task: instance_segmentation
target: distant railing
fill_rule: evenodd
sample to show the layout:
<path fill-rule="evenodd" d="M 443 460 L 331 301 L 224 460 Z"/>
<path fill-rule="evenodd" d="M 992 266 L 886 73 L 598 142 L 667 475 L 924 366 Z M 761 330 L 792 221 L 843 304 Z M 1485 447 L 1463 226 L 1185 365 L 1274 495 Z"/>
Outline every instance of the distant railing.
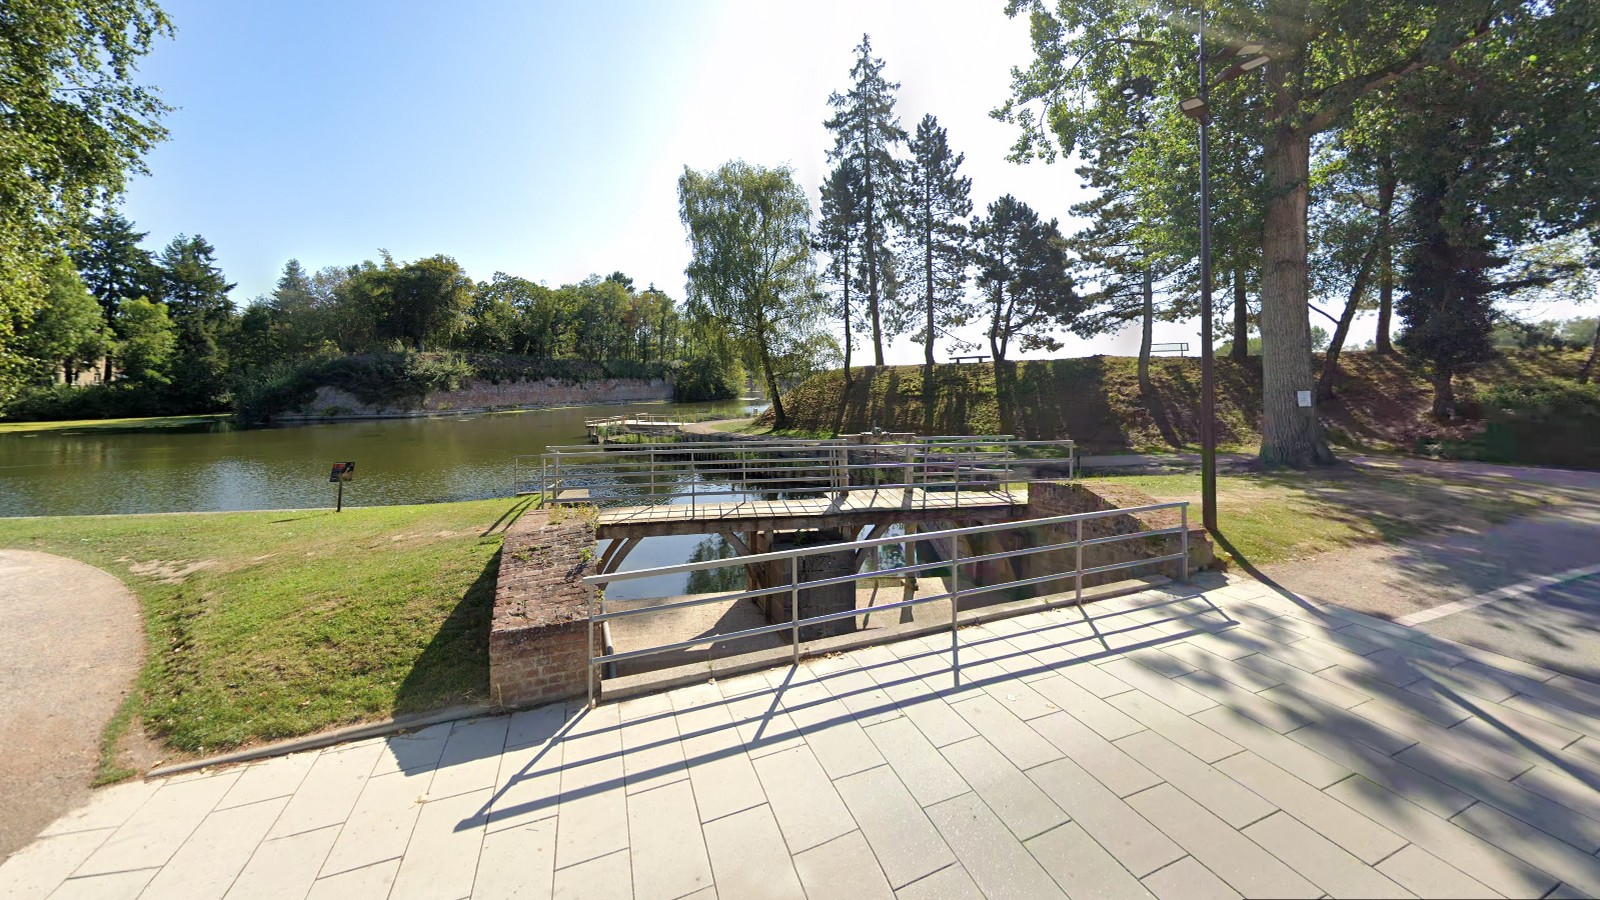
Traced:
<path fill-rule="evenodd" d="M 950 601 L 952 670 L 958 670 L 959 643 L 957 633 L 962 597 L 1072 580 L 1075 604 L 1082 605 L 1084 576 L 1180 560 L 1183 581 L 1189 578 L 1187 501 L 1150 505 L 852 541 L 636 570 L 586 576 L 585 582 L 600 589 L 590 600 L 588 611 L 588 693 L 591 706 L 595 699 L 595 667 L 706 645 L 789 631 L 794 665 L 801 659 L 800 628 L 940 601 Z M 716 603 L 728 603 L 783 594 L 789 593 L 790 621 L 617 652 L 595 653 L 595 633 L 611 621 Z M 607 609 L 604 588 L 614 582 L 788 561 L 789 584 L 754 588 L 625 609 Z M 799 615 L 801 591 L 886 577 L 910 576 L 936 569 L 949 569 L 948 589 L 934 595 L 819 614 L 802 619 Z M 809 556 L 925 542 L 946 553 L 942 559 L 801 582 L 799 560 Z M 962 589 L 961 572 L 964 566 L 1058 551 L 1073 551 L 1072 569 Z M 962 538 L 1052 525 L 1073 527 L 1073 540 L 991 553 L 961 555 Z M 1180 535 L 1180 552 L 1084 568 L 1083 548 L 1166 535 Z M 1084 523 L 1104 518 L 1179 509 L 1180 525 L 1084 539 Z"/>
<path fill-rule="evenodd" d="M 516 495 L 539 493 L 541 506 L 573 501 L 641 505 L 686 498 L 692 509 L 710 497 L 741 496 L 785 498 L 824 494 L 841 495 L 860 490 L 912 492 L 907 497 L 926 501 L 932 496 L 950 497 L 958 509 L 965 490 L 1008 494 L 1023 457 L 1051 447 L 1066 465 L 1068 478 L 1075 476 L 1075 448 L 1071 441 L 1020 441 L 1010 438 L 942 436 L 909 443 L 859 444 L 838 440 L 791 441 L 664 442 L 626 445 L 605 449 L 579 445 L 551 447 L 543 454 L 518 456 L 514 459 L 513 486 Z"/>

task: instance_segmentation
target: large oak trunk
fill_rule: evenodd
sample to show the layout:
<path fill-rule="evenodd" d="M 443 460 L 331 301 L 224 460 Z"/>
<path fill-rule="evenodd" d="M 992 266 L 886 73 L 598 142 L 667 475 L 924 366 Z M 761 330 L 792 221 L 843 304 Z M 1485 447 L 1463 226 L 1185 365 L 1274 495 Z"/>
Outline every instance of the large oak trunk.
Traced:
<path fill-rule="evenodd" d="M 1307 215 L 1309 164 L 1309 137 L 1302 132 L 1285 126 L 1269 142 L 1264 161 L 1270 198 L 1265 216 L 1260 324 L 1262 338 L 1263 402 L 1261 461 L 1268 466 L 1285 465 L 1299 467 L 1334 462 L 1314 405 L 1299 406 L 1301 392 L 1311 396 L 1316 386 L 1312 373 L 1311 340 L 1308 316 Z"/>

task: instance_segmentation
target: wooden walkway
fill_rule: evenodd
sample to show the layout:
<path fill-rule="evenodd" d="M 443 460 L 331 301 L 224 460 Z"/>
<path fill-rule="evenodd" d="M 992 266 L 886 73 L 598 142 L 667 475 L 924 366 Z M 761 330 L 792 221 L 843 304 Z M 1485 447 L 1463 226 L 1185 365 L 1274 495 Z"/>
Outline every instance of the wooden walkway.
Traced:
<path fill-rule="evenodd" d="M 748 500 L 735 502 L 658 505 L 600 509 L 597 535 L 600 539 L 773 530 L 790 530 L 960 519 L 969 524 L 1010 519 L 1028 502 L 1026 488 L 990 491 L 928 491 L 919 489 L 853 490 L 840 495 L 825 495 L 789 500 Z"/>

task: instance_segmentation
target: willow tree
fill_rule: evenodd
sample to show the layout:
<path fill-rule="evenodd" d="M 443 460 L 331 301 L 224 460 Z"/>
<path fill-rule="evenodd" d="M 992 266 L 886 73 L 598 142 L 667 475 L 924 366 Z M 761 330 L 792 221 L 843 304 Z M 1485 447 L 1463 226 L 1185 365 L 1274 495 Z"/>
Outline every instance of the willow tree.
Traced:
<path fill-rule="evenodd" d="M 823 299 L 816 289 L 810 234 L 811 209 L 805 194 L 788 167 L 767 168 L 733 160 L 711 172 L 698 172 L 686 167 L 678 183 L 681 220 L 687 229 L 692 258 L 686 270 L 690 306 L 721 325 L 744 354 L 758 364 L 773 404 L 775 427 L 786 427 L 787 419 L 780 392 L 780 376 L 815 346 Z"/>
<path fill-rule="evenodd" d="M 1211 109 L 1220 131 L 1239 130 L 1259 141 L 1259 174 L 1264 193 L 1261 240 L 1261 328 L 1263 349 L 1262 462 L 1300 466 L 1333 461 L 1314 403 L 1302 407 L 1297 399 L 1314 391 L 1308 301 L 1307 213 L 1313 138 L 1348 122 L 1361 102 L 1382 104 L 1391 85 L 1450 62 L 1456 53 L 1497 29 L 1514 30 L 1528 20 L 1550 15 L 1552 6 L 1530 0 L 1406 0 L 1214 0 L 1207 7 L 1214 49 L 1261 43 L 1269 62 L 1212 94 Z M 1054 140 L 1065 152 L 1111 128 L 1109 85 L 1130 74 L 1148 75 L 1170 105 L 1197 93 L 1193 15 L 1129 0 L 1010 0 L 1008 15 L 1029 14 L 1035 59 L 1015 74 L 1012 99 L 996 113 L 1022 126 L 1021 151 Z M 1167 177 L 1181 178 L 1187 167 L 1175 158 Z"/>

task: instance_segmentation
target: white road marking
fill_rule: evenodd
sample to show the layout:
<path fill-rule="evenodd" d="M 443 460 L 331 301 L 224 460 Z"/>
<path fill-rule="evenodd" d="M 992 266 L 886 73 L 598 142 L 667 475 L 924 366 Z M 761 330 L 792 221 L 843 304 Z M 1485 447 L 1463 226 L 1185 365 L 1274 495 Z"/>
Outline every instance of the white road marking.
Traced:
<path fill-rule="evenodd" d="M 1398 625 L 1411 627 L 1495 601 L 1534 593 L 1550 586 L 1586 577 L 1600 573 L 1600 564 L 1595 564 L 1532 579 L 1528 581 L 1512 585 L 1490 592 L 1419 611 L 1395 620 Z"/>

